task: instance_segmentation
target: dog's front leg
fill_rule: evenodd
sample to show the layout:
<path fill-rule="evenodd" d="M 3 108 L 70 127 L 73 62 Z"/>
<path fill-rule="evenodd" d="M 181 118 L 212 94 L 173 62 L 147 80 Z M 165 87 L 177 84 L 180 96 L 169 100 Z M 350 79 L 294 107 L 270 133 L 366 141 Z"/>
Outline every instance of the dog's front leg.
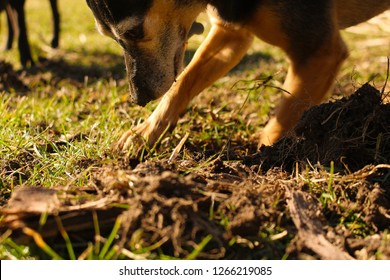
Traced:
<path fill-rule="evenodd" d="M 206 39 L 199 48 L 190 63 L 186 68 L 179 76 L 168 92 L 164 96 L 155 110 L 149 118 L 143 123 L 133 130 L 129 130 L 122 136 L 117 145 L 118 149 L 129 150 L 134 144 L 143 143 L 143 138 L 151 147 L 168 128 L 173 128 L 176 124 L 180 115 L 185 109 L 191 100 L 203 90 L 224 75 L 240 61 L 253 41 L 253 34 L 244 28 L 227 24 L 217 18 L 213 17 L 212 20 L 213 25 Z"/>

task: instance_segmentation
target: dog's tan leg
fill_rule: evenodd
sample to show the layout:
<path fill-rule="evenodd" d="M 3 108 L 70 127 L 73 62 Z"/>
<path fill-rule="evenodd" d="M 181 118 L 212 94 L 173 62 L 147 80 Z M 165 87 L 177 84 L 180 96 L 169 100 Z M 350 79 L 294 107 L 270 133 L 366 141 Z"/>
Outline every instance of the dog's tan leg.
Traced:
<path fill-rule="evenodd" d="M 133 136 L 137 135 L 146 139 L 149 145 L 153 145 L 168 127 L 173 128 L 176 124 L 180 115 L 185 109 L 192 98 L 199 94 L 203 90 L 224 75 L 240 61 L 253 41 L 253 35 L 247 29 L 233 25 L 227 24 L 213 16 L 212 21 L 213 25 L 206 39 L 199 48 L 190 63 L 180 75 L 167 93 L 163 97 L 159 104 L 150 117 L 133 131 L 133 129 L 125 133 L 119 141 L 118 147 L 127 150 L 133 145 L 135 140 Z"/>
<path fill-rule="evenodd" d="M 347 55 L 347 49 L 340 35 L 337 24 L 336 15 L 330 4 L 322 1 L 322 7 L 317 7 L 318 3 L 308 1 L 304 3 L 305 7 L 298 6 L 292 1 L 286 2 L 281 6 L 264 6 L 258 9 L 254 18 L 248 24 L 248 28 L 257 36 L 267 42 L 277 46 L 284 50 L 290 59 L 290 65 L 284 85 L 285 93 L 277 108 L 275 116 L 271 118 L 263 130 L 260 139 L 259 145 L 269 145 L 274 143 L 297 123 L 304 110 L 313 105 L 320 103 L 332 85 L 340 65 Z"/>
<path fill-rule="evenodd" d="M 284 89 L 289 93 L 285 93 L 277 108 L 275 116 L 271 118 L 263 130 L 259 145 L 270 145 L 275 142 L 296 124 L 304 111 L 308 108 L 314 105 L 319 104 L 332 86 L 340 65 L 347 56 L 347 49 L 338 32 L 320 49 L 303 63 L 291 56 L 291 63 L 284 85 Z"/>

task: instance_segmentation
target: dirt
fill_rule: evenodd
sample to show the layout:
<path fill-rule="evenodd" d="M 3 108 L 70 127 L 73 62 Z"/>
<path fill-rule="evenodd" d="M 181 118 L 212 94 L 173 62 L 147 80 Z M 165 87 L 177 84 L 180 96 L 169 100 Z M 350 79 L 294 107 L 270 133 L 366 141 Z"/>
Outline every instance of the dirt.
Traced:
<path fill-rule="evenodd" d="M 291 136 L 282 139 L 272 147 L 265 147 L 252 156 L 239 158 L 235 161 L 219 158 L 208 160 L 197 151 L 193 151 L 197 156 L 192 159 L 168 161 L 153 159 L 140 163 L 132 159 L 124 159 L 121 165 L 111 166 L 106 164 L 91 171 L 89 183 L 84 186 L 59 186 L 49 189 L 31 186 L 16 187 L 7 203 L 1 210 L 3 217 L 0 226 L 2 234 L 11 228 L 13 239 L 17 242 L 42 246 L 41 239 L 65 257 L 64 232 L 68 234 L 78 255 L 85 257 L 90 242 L 106 242 L 115 225 L 120 225 L 114 242 L 116 254 L 133 258 L 157 258 L 166 255 L 179 258 L 222 259 L 390 259 L 390 241 L 388 231 L 390 227 L 390 122 L 390 106 L 382 102 L 384 95 L 367 84 L 350 97 L 317 106 L 307 111 Z M 10 161 L 6 168 L 9 172 L 21 168 Z M 81 169 L 89 167 L 87 159 L 79 164 Z M 192 145 L 187 145 L 187 153 L 191 154 Z M 22 157 L 28 160 L 28 155 L 23 153 Z"/>
<path fill-rule="evenodd" d="M 27 237 L 35 237 L 26 228 L 33 229 L 49 244 L 58 250 L 64 247 L 58 220 L 73 241 L 83 244 L 96 239 L 96 229 L 93 223 L 94 218 L 99 221 L 99 235 L 108 237 L 116 219 L 120 216 L 121 226 L 116 244 L 144 256 L 142 248 L 153 248 L 157 245 L 164 254 L 182 258 L 188 257 L 202 241 L 211 236 L 211 240 L 196 257 L 200 259 L 255 259 L 262 258 L 275 259 L 288 258 L 351 259 L 386 259 L 390 258 L 389 241 L 385 231 L 390 227 L 388 193 L 379 184 L 370 182 L 373 178 L 381 175 L 377 168 L 369 166 L 357 173 L 333 176 L 336 201 L 320 202 L 321 193 L 328 188 L 329 173 L 314 171 L 310 173 L 311 180 L 319 179 L 315 191 L 310 192 L 307 181 L 292 177 L 288 173 L 273 169 L 262 176 L 240 163 L 222 163 L 217 160 L 209 165 L 208 170 L 200 170 L 190 175 L 180 175 L 189 163 L 179 162 L 174 165 L 164 162 L 154 163 L 146 162 L 131 171 L 110 167 L 105 167 L 94 173 L 92 182 L 83 188 L 69 188 L 59 187 L 51 189 L 24 187 L 16 189 L 7 205 L 2 211 L 5 216 L 1 227 L 14 229 L 13 236 L 17 242 L 32 243 Z M 327 241 L 327 246 L 321 247 L 306 242 L 316 240 L 313 236 Z M 219 171 L 222 164 L 230 173 L 211 172 L 216 166 Z M 40 224 L 42 213 L 49 213 L 44 225 Z M 293 215 L 291 200 L 298 214 Z M 147 257 L 152 258 L 156 252 L 148 252 Z M 349 229 L 340 220 L 348 220 Z M 75 246 L 76 251 L 86 249 L 84 245 L 79 248 Z M 293 198 L 297 194 L 301 194 L 301 200 Z M 314 228 L 310 234 L 303 229 Z M 296 219 L 305 221 L 300 223 Z"/>
<path fill-rule="evenodd" d="M 296 127 L 292 136 L 285 137 L 271 147 L 263 147 L 259 153 L 246 159 L 246 164 L 261 164 L 264 170 L 277 166 L 281 166 L 287 170 L 293 169 L 296 162 L 316 164 L 318 162 L 328 167 L 333 160 L 337 169 L 355 172 L 368 164 L 389 163 L 390 155 L 390 103 L 385 104 L 381 101 L 386 97 L 369 84 L 365 84 L 351 96 L 339 100 L 314 107 L 306 111 Z"/>

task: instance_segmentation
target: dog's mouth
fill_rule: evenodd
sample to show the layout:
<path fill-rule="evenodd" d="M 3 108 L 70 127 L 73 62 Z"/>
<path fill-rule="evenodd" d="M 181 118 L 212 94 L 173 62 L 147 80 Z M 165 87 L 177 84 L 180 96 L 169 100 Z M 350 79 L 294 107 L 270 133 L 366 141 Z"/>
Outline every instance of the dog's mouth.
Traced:
<path fill-rule="evenodd" d="M 183 64 L 184 64 L 183 60 L 184 56 L 184 50 L 179 49 L 176 53 L 174 59 L 174 82 L 175 82 L 177 77 L 183 69 Z"/>

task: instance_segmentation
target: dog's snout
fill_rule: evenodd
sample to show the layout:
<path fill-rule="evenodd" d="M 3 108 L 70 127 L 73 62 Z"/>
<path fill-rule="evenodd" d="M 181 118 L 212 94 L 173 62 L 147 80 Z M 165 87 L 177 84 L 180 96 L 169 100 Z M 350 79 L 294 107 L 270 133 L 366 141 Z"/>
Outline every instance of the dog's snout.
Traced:
<path fill-rule="evenodd" d="M 129 86 L 129 90 L 132 102 L 142 106 L 146 105 L 147 103 L 160 97 L 168 90 L 174 82 L 177 75 L 182 69 L 183 54 L 181 50 L 176 52 L 166 58 L 162 52 L 158 52 L 152 53 L 143 49 L 134 47 L 130 52 L 124 49 L 124 58 L 126 66 L 127 75 Z"/>

